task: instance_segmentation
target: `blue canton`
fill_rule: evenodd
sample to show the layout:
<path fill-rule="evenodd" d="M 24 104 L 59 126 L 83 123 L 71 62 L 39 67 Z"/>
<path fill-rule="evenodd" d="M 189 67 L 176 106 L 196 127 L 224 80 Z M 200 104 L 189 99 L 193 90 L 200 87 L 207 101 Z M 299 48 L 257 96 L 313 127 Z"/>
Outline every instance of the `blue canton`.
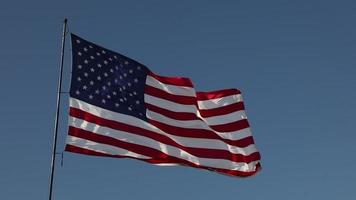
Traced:
<path fill-rule="evenodd" d="M 72 76 L 71 81 L 70 96 L 96 106 L 109 110 L 133 116 L 147 121 L 146 115 L 146 111 L 144 103 L 144 90 L 148 68 L 141 64 L 133 60 L 118 53 L 109 50 L 87 41 L 71 33 L 72 49 Z"/>

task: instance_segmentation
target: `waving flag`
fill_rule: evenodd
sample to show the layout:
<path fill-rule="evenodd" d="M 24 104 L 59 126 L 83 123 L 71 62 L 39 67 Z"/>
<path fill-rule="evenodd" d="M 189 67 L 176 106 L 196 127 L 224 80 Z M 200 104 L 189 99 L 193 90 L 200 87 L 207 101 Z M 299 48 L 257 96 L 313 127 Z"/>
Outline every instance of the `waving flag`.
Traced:
<path fill-rule="evenodd" d="M 165 77 L 157 75 L 145 66 L 129 58 L 85 40 L 72 33 L 72 73 L 70 93 L 70 103 L 69 128 L 66 143 L 66 151 L 83 154 L 122 158 L 132 158 L 158 165 L 182 165 L 209 170 L 233 176 L 249 176 L 255 174 L 260 168 L 260 155 L 255 146 L 246 116 L 240 91 L 236 89 L 228 89 L 211 92 L 196 92 L 190 79 L 178 77 Z"/>

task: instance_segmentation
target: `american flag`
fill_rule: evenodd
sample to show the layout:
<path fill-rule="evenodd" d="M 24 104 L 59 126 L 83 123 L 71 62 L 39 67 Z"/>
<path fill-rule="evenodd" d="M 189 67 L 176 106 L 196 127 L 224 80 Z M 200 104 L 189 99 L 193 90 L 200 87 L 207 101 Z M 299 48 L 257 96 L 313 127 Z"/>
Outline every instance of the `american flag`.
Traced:
<path fill-rule="evenodd" d="M 72 72 L 70 94 L 69 126 L 65 149 L 70 152 L 90 155 L 123 158 L 133 158 L 157 165 L 181 165 L 214 171 L 227 175 L 244 177 L 254 175 L 260 168 L 260 155 L 254 143 L 246 116 L 240 91 L 236 89 L 227 89 L 210 92 L 196 92 L 190 79 L 181 77 L 165 77 L 157 75 L 145 66 L 127 57 L 92 43 L 72 34 L 71 38 L 72 46 Z"/>

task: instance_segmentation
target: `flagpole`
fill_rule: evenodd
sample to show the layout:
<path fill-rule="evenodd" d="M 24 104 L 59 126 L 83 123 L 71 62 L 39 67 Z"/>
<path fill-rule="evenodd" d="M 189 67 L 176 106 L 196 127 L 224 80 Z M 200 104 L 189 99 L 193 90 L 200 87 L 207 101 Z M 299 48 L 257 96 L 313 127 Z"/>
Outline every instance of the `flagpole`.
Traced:
<path fill-rule="evenodd" d="M 61 91 L 62 79 L 63 70 L 64 54 L 65 42 L 65 38 L 67 26 L 67 19 L 64 19 L 63 25 L 62 40 L 61 48 L 60 63 L 60 73 L 58 78 L 57 95 L 57 104 L 55 120 L 54 125 L 53 140 L 52 149 L 51 168 L 50 174 L 49 189 L 49 198 L 47 199 L 51 200 L 52 198 L 52 193 L 54 174 L 55 169 L 56 149 L 57 144 L 58 126 L 58 122 L 60 106 L 61 98 L 61 94 L 60 96 Z"/>

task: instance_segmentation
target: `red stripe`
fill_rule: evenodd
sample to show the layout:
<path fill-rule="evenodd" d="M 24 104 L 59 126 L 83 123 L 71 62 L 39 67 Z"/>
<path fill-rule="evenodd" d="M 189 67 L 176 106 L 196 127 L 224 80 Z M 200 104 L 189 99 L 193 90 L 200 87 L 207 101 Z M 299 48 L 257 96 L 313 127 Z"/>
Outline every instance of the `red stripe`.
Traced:
<path fill-rule="evenodd" d="M 151 132 L 150 134 L 144 135 L 159 142 L 172 146 L 176 147 L 185 151 L 197 157 L 219 159 L 224 159 L 236 162 L 242 162 L 249 163 L 260 159 L 260 156 L 258 152 L 255 152 L 247 156 L 239 154 L 234 154 L 230 152 L 225 150 L 213 149 L 208 149 L 185 147 L 175 142 L 171 139 Z M 130 149 L 136 147 L 129 146 L 131 143 L 124 142 L 108 136 L 99 135 L 88 131 L 70 126 L 67 134 L 74 136 L 82 138 L 104 144 L 115 146 L 129 150 L 143 155 L 142 153 L 135 151 L 138 149 Z M 144 147 L 146 146 L 138 145 L 140 147 Z M 148 147 L 146 147 L 152 149 L 154 148 Z M 132 133 L 135 134 L 137 133 Z"/>
<path fill-rule="evenodd" d="M 149 75 L 153 77 L 159 81 L 163 83 L 173 85 L 180 86 L 193 87 L 193 85 L 190 79 L 189 78 L 179 77 L 165 77 L 157 75 L 152 72 L 148 72 L 148 76 Z"/>
<path fill-rule="evenodd" d="M 199 112 L 201 116 L 205 118 L 215 116 L 224 115 L 237 111 L 246 109 L 245 108 L 243 102 L 239 102 L 237 103 L 231 104 L 229 105 L 216 108 L 212 109 L 200 109 Z"/>
<path fill-rule="evenodd" d="M 212 99 L 219 98 L 236 94 L 241 94 L 241 92 L 237 89 L 226 89 L 222 90 L 207 92 L 198 92 L 196 93 L 198 101 L 199 100 L 207 100 Z"/>
<path fill-rule="evenodd" d="M 239 130 L 250 127 L 249 126 L 249 124 L 247 120 L 245 119 L 234 122 L 225 124 L 215 125 L 210 125 L 211 128 L 216 131 L 221 132 L 230 132 Z"/>
<path fill-rule="evenodd" d="M 145 93 L 158 98 L 164 99 L 181 104 L 188 105 L 197 105 L 197 102 L 195 97 L 186 96 L 178 95 L 171 94 L 167 92 L 153 87 L 148 85 L 146 85 L 145 88 Z"/>
<path fill-rule="evenodd" d="M 212 131 L 203 129 L 190 129 L 173 126 L 169 125 L 156 121 L 152 119 L 149 119 L 149 122 L 157 127 L 163 131 L 169 134 L 175 135 L 183 137 L 199 138 L 212 139 L 217 139 L 222 141 L 228 144 L 239 147 L 245 147 L 249 145 L 254 143 L 252 136 L 247 137 L 239 140 L 230 140 L 222 138 L 218 135 Z"/>
<path fill-rule="evenodd" d="M 68 144 L 67 143 L 64 150 L 69 152 L 83 154 L 95 156 L 111 157 L 118 158 L 131 158 L 139 160 L 148 162 L 153 164 L 164 163 L 176 163 L 169 160 L 167 158 L 163 159 L 155 158 L 147 159 L 143 159 L 132 157 L 127 156 L 113 155 L 95 151 L 83 148 Z M 167 156 L 168 158 L 168 155 Z"/>
<path fill-rule="evenodd" d="M 192 113 L 184 112 L 176 112 L 172 111 L 159 107 L 155 106 L 151 104 L 145 103 L 145 105 L 147 109 L 157 113 L 159 113 L 163 115 L 172 119 L 181 120 L 196 120 L 201 119 L 197 117 L 196 114 Z"/>
<path fill-rule="evenodd" d="M 228 144 L 233 145 L 239 147 L 245 147 L 249 145 L 254 143 L 252 136 L 248 137 L 238 140 L 230 140 L 222 138 L 216 134 L 212 131 L 200 129 L 187 129 L 166 125 L 162 123 L 154 121 L 155 120 L 150 120 L 151 123 L 167 133 L 183 137 L 201 138 L 210 139 L 217 139 L 222 141 Z M 70 116 L 72 116 L 96 124 L 114 129 L 132 133 L 148 137 L 150 137 L 150 134 L 156 134 L 158 133 L 141 128 L 129 125 L 115 121 L 101 118 L 86 112 L 70 107 Z"/>
<path fill-rule="evenodd" d="M 68 144 L 66 144 L 65 149 L 65 151 L 67 151 L 75 153 L 90 155 L 97 156 L 113 157 L 118 158 L 130 158 L 132 157 L 116 155 L 111 155 L 100 152 L 95 151 L 87 149 L 82 148 Z"/>
<path fill-rule="evenodd" d="M 257 163 L 256 168 L 256 170 L 250 172 L 246 172 L 235 170 L 228 170 L 216 168 L 206 167 L 197 165 L 181 159 L 176 158 L 169 156 L 168 156 L 164 159 L 144 159 L 132 158 L 134 159 L 144 161 L 148 163 L 155 164 L 167 164 L 171 163 L 178 164 L 185 166 L 189 166 L 194 168 L 203 169 L 211 171 L 213 171 L 226 175 L 235 176 L 246 177 L 251 176 L 257 173 L 261 168 L 260 163 Z M 95 152 L 95 151 L 82 148 L 67 144 L 65 149 L 66 151 L 76 153 L 90 155 L 98 156 L 115 157 L 122 157 L 120 156 L 114 156 L 112 155 Z"/>

